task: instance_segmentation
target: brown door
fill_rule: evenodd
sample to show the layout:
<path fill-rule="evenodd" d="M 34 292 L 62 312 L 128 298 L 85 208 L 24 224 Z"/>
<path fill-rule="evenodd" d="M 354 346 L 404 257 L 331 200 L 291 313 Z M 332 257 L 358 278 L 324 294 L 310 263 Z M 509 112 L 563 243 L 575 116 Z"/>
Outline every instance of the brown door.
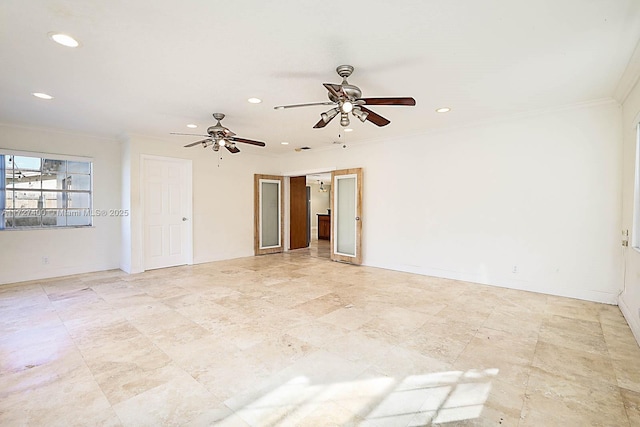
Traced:
<path fill-rule="evenodd" d="M 284 188 L 283 184 L 284 180 L 283 176 L 263 175 L 256 174 L 254 177 L 254 249 L 255 255 L 283 252 L 283 202 Z"/>
<path fill-rule="evenodd" d="M 290 177 L 290 250 L 308 247 L 307 237 L 308 217 L 307 208 L 308 204 L 306 186 L 306 176 Z"/>
<path fill-rule="evenodd" d="M 331 260 L 360 265 L 362 261 L 362 250 L 361 246 L 362 232 L 362 168 L 353 169 L 338 170 L 332 172 L 331 204 L 332 208 L 331 215 Z"/>

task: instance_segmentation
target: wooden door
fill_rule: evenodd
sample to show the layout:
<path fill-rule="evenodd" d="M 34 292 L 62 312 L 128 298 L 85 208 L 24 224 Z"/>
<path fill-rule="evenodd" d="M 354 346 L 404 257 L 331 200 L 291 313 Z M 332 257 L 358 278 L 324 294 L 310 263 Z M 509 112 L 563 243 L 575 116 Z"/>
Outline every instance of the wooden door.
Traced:
<path fill-rule="evenodd" d="M 260 255 L 281 252 L 283 251 L 283 214 L 284 178 L 280 176 L 254 174 L 254 251 L 255 255 Z"/>
<path fill-rule="evenodd" d="M 306 183 L 306 176 L 290 177 L 290 250 L 304 248 L 308 246 L 307 239 L 308 213 L 307 209 L 308 205 Z"/>
<path fill-rule="evenodd" d="M 362 250 L 361 246 L 362 232 L 362 167 L 353 169 L 337 170 L 332 172 L 331 210 L 331 260 L 360 265 L 362 261 Z"/>

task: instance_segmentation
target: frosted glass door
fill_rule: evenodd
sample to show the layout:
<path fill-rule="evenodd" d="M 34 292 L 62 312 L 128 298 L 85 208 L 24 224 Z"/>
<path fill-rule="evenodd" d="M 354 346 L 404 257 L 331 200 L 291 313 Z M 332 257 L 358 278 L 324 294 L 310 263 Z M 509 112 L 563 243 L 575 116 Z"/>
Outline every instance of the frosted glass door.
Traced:
<path fill-rule="evenodd" d="M 362 214 L 362 168 L 354 169 L 340 170 L 332 172 L 332 219 L 332 235 L 331 239 L 332 247 L 331 260 L 357 264 L 362 264 L 361 242 L 362 226 L 361 218 Z"/>
<path fill-rule="evenodd" d="M 261 213 L 262 217 L 261 224 L 261 240 L 260 249 L 276 247 L 280 245 L 279 236 L 280 238 L 280 217 L 279 219 L 280 203 L 279 197 L 280 191 L 280 181 L 273 181 L 261 180 Z"/>
<path fill-rule="evenodd" d="M 336 177 L 336 199 L 338 208 L 335 212 L 336 232 L 336 253 L 341 255 L 354 256 L 355 258 L 356 226 L 355 219 L 357 215 L 356 212 L 356 177 L 347 175 L 342 177 Z"/>
<path fill-rule="evenodd" d="M 260 255 L 279 252 L 283 250 L 283 182 L 284 178 L 280 176 L 266 175 L 257 175 L 254 175 L 254 251 L 256 255 Z"/>

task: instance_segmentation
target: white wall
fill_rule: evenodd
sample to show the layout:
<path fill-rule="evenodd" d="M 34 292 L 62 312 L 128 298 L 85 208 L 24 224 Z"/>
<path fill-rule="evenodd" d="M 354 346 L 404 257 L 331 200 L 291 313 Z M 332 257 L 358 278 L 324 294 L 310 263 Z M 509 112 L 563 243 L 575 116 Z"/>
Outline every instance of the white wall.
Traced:
<path fill-rule="evenodd" d="M 218 162 L 219 155 L 210 149 L 205 150 L 199 147 L 183 148 L 184 141 L 170 142 L 137 136 L 131 136 L 127 144 L 128 157 L 130 185 L 128 202 L 132 213 L 130 225 L 125 224 L 124 234 L 130 237 L 128 241 L 124 239 L 122 252 L 125 256 L 121 263 L 121 268 L 128 272 L 134 273 L 143 271 L 143 237 L 140 194 L 141 156 L 143 154 L 192 160 L 193 202 L 193 262 L 198 263 L 249 256 L 253 256 L 253 177 L 255 173 L 273 173 L 276 169 L 276 160 L 267 156 L 257 148 L 240 146 L 242 153 L 233 155 L 224 150 L 222 160 Z"/>
<path fill-rule="evenodd" d="M 621 108 L 612 101 L 517 117 L 504 121 L 400 139 L 363 143 L 344 149 L 338 147 L 292 154 L 282 159 L 281 172 L 357 167 L 364 167 L 363 261 L 367 265 L 615 304 L 621 281 L 620 237 L 621 219 Z"/>
<path fill-rule="evenodd" d="M 360 166 L 364 168 L 363 262 L 368 265 L 598 301 L 614 303 L 622 281 L 620 260 L 622 131 L 624 135 L 625 228 L 630 228 L 630 201 L 635 137 L 632 131 L 633 116 L 640 111 L 640 90 L 636 89 L 624 105 L 624 128 L 620 108 L 616 103 L 602 103 L 514 118 L 505 121 L 399 139 L 368 142 L 344 148 L 334 147 L 272 158 L 248 148 L 240 155 L 225 153 L 219 167 L 214 151 L 182 148 L 182 144 L 134 136 L 124 143 L 74 134 L 0 126 L 0 147 L 94 157 L 94 204 L 96 208 L 127 208 L 133 213 L 129 219 L 96 218 L 94 228 L 0 232 L 0 283 L 11 282 L 120 267 L 132 273 L 143 270 L 140 207 L 140 155 L 145 154 L 191 159 L 193 163 L 194 263 L 253 255 L 253 174 L 337 169 Z M 640 254 L 627 250 L 627 289 L 620 300 L 635 314 L 640 306 Z M 50 265 L 42 265 L 41 257 L 49 255 Z"/>
<path fill-rule="evenodd" d="M 623 228 L 631 233 L 633 229 L 632 220 L 634 200 L 634 182 L 636 147 L 636 127 L 640 120 L 640 85 L 636 84 L 623 105 L 623 117 L 622 124 L 624 149 L 623 154 L 623 209 L 622 216 Z M 630 246 L 624 250 L 625 268 L 624 291 L 620 296 L 618 303 L 638 342 L 640 343 L 640 253 Z"/>
<path fill-rule="evenodd" d="M 120 217 L 95 217 L 91 228 L 73 228 L 30 230 L 8 230 L 0 232 L 0 283 L 8 283 L 118 268 L 119 264 L 120 238 Z M 114 140 L 98 138 L 90 136 L 44 129 L 24 128 L 0 124 L 0 148 L 46 153 L 92 157 L 94 170 L 93 183 L 94 190 L 93 199 L 94 209 L 119 209 L 121 205 L 120 196 L 120 143 Z M 45 265 L 42 261 L 43 256 L 48 257 L 49 263 Z"/>

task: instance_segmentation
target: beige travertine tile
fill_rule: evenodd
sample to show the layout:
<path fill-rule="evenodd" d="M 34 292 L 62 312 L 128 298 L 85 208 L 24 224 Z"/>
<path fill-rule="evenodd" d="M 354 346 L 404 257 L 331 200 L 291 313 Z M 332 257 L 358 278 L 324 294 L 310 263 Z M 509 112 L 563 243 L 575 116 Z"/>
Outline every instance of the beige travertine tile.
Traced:
<path fill-rule="evenodd" d="M 615 357 L 612 360 L 614 371 L 617 381 L 618 386 L 624 388 L 637 392 L 640 392 L 640 358 L 638 355 L 639 349 L 629 349 L 629 351 L 624 353 L 616 353 Z"/>
<path fill-rule="evenodd" d="M 230 409 L 224 405 L 221 405 L 220 407 L 208 410 L 193 419 L 182 426 L 187 427 L 209 427 L 213 425 L 220 427 L 251 427 L 247 423 L 238 416 Z"/>
<path fill-rule="evenodd" d="M 549 425 L 550 419 L 555 425 L 582 426 L 591 425 L 616 427 L 629 425 L 629 420 L 622 404 L 617 402 L 614 406 L 609 406 L 601 404 L 593 406 L 586 405 L 569 400 L 564 400 L 537 393 L 527 393 L 524 406 L 522 412 L 520 426 L 534 426 Z"/>
<path fill-rule="evenodd" d="M 343 328 L 353 331 L 358 329 L 364 324 L 371 320 L 376 315 L 362 308 L 353 306 L 354 307 L 340 308 L 325 315 L 320 317 L 318 320 Z"/>
<path fill-rule="evenodd" d="M 553 343 L 578 350 L 586 351 L 605 356 L 607 355 L 607 346 L 601 326 L 598 321 L 590 321 L 555 315 L 551 315 L 545 319 L 540 330 L 539 339 L 549 343 Z"/>
<path fill-rule="evenodd" d="M 199 383 L 195 379 L 179 368 L 173 368 L 173 372 L 170 380 L 163 384 L 148 390 L 113 406 L 114 409 L 124 426 L 144 426 L 177 425 L 184 424 L 203 414 L 208 410 L 219 406 L 220 402 Z"/>
<path fill-rule="evenodd" d="M 530 337 L 535 337 L 539 334 L 543 321 L 544 316 L 538 312 L 534 311 L 530 308 L 522 308 L 518 306 L 501 306 L 494 310 L 483 324 L 484 327 L 522 335 L 525 334 Z"/>
<path fill-rule="evenodd" d="M 477 331 L 477 326 L 452 320 L 446 320 L 436 316 L 430 316 L 422 327 L 417 330 L 410 336 L 400 344 L 406 347 L 415 350 L 427 356 L 450 363 L 454 362 L 464 350 L 472 339 Z"/>
<path fill-rule="evenodd" d="M 309 250 L 158 270 L 132 275 L 114 271 L 0 286 L 0 425 L 217 425 L 226 426 L 289 425 L 457 425 L 461 426 L 632 425 L 640 423 L 640 350 L 617 307 L 582 301 L 393 271 L 334 263 L 318 258 L 320 251 Z"/>
<path fill-rule="evenodd" d="M 536 350 L 532 366 L 544 371 L 557 374 L 571 381 L 582 381 L 586 378 L 596 375 L 601 381 L 612 384 L 616 384 L 616 377 L 611 359 L 607 357 L 594 354 L 557 345 L 539 341 Z"/>
<path fill-rule="evenodd" d="M 75 426 L 90 425 L 119 425 L 119 421 L 109 403 L 86 366 L 80 365 L 72 369 L 50 375 L 42 369 L 39 373 L 42 382 L 31 376 L 29 385 L 25 386 L 21 380 L 9 391 L 2 387 L 3 391 L 0 395 L 0 425 L 71 425 Z M 0 382 L 4 385 L 7 378 L 1 376 Z"/>
<path fill-rule="evenodd" d="M 485 328 L 481 328 L 453 364 L 454 369 L 469 370 L 482 370 L 493 369 L 497 370 L 497 378 L 504 382 L 508 382 L 516 387 L 521 388 L 526 386 L 536 346 L 536 339 L 525 334 L 521 336 L 502 331 Z"/>
<path fill-rule="evenodd" d="M 626 412 L 631 426 L 640 426 L 640 392 L 636 392 L 622 388 L 620 389 Z"/>

